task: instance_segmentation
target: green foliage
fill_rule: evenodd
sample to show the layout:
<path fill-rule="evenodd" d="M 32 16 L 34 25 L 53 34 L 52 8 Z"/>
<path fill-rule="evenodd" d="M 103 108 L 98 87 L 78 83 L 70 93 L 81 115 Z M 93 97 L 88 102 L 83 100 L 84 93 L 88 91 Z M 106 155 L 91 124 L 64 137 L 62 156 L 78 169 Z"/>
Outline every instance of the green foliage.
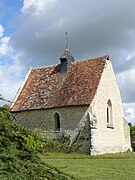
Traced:
<path fill-rule="evenodd" d="M 8 105 L 3 105 L 5 106 L 0 107 L 0 117 L 4 118 L 5 119 L 9 119 L 10 116 L 9 107 Z"/>
<path fill-rule="evenodd" d="M 132 150 L 135 151 L 135 125 L 132 125 L 130 122 L 129 127 L 130 125 L 130 130 L 131 142 Z"/>
<path fill-rule="evenodd" d="M 59 140 L 59 141 L 54 138 L 52 139 L 47 136 L 44 135 L 43 145 L 42 150 L 43 153 L 48 152 L 58 152 L 69 153 L 73 152 L 72 153 L 76 151 L 78 148 L 78 146 L 77 145 L 69 146 L 70 141 L 68 137 L 64 137 L 64 134 Z"/>
<path fill-rule="evenodd" d="M 55 168 L 49 165 L 48 165 L 39 158 L 37 154 L 42 150 L 42 140 L 41 136 L 40 136 L 31 130 L 23 127 L 23 126 L 12 123 L 9 119 L 10 113 L 8 112 L 8 108 L 5 106 L 0 109 L 0 179 L 5 180 L 14 180 L 12 179 L 21 180 L 33 180 L 46 179 L 59 180 L 74 179 L 70 176 L 66 175 L 66 174 L 61 172 Z"/>
<path fill-rule="evenodd" d="M 135 141 L 131 141 L 132 150 L 135 152 Z"/>
<path fill-rule="evenodd" d="M 34 151 L 38 150 L 36 151 L 41 151 L 42 147 L 42 142 L 39 138 L 35 138 L 35 137 L 31 135 L 25 136 L 27 135 L 22 135 L 23 138 L 28 147 L 34 150 Z"/>
<path fill-rule="evenodd" d="M 133 134 L 135 134 L 135 124 L 133 127 L 131 124 L 130 128 L 130 132 L 131 136 Z"/>
<path fill-rule="evenodd" d="M 42 142 L 40 138 L 37 134 L 33 132 L 29 129 L 22 127 L 24 126 L 18 125 L 17 125 L 6 119 L 0 118 L 0 144 L 2 148 L 3 149 L 7 148 L 14 144 L 16 145 L 16 149 L 22 151 L 26 151 L 31 153 L 32 152 L 34 153 L 42 147 Z"/>

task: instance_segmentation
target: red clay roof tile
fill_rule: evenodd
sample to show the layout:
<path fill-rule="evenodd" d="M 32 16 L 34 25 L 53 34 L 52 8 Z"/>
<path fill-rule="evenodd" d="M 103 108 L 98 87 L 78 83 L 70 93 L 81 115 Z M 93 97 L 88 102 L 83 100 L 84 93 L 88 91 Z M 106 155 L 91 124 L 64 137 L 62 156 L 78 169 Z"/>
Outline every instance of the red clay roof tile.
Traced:
<path fill-rule="evenodd" d="M 55 65 L 50 67 L 46 67 L 34 69 L 31 70 L 31 72 L 28 77 L 25 84 L 13 106 L 11 109 L 11 112 L 15 112 L 19 111 L 49 108 L 66 106 L 77 105 L 90 105 L 94 97 L 105 65 L 107 58 L 107 56 L 103 56 L 97 58 L 91 59 L 84 61 L 74 61 L 70 66 L 64 79 L 61 76 L 61 65 Z"/>

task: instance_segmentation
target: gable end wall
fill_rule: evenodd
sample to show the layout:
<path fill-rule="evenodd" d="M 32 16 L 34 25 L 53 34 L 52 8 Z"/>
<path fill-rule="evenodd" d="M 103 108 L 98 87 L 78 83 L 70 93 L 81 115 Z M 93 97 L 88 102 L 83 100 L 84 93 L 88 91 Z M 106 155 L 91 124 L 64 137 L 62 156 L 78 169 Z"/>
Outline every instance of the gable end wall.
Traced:
<path fill-rule="evenodd" d="M 127 142 L 127 137 L 125 140 L 125 133 L 124 120 L 123 122 L 124 115 L 121 97 L 120 94 L 115 77 L 112 66 L 110 61 L 106 61 L 106 66 L 104 69 L 96 94 L 91 106 L 92 106 L 92 113 L 96 114 L 97 120 L 97 130 L 95 134 L 94 135 L 94 139 L 96 139 L 95 146 L 94 148 L 97 154 L 109 153 L 125 151 L 129 149 L 131 149 L 130 143 L 130 139 L 129 137 Z M 107 103 L 110 98 L 112 104 L 113 122 L 113 126 L 109 128 L 108 126 L 107 128 Z M 129 132 L 125 132 L 130 136 Z"/>

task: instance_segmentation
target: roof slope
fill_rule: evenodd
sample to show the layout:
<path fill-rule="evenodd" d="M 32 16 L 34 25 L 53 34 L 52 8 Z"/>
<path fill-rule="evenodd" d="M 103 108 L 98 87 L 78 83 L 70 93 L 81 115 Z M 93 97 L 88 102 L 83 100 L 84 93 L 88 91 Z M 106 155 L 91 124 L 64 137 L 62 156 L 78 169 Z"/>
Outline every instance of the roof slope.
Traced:
<path fill-rule="evenodd" d="M 12 112 L 14 112 L 26 110 L 30 110 L 46 108 L 60 107 L 64 106 L 77 105 L 87 105 L 91 104 L 96 92 L 105 64 L 108 56 L 104 56 L 84 61 L 75 61 L 71 64 L 69 69 L 68 70 L 65 78 L 61 78 L 61 64 L 52 66 L 34 69 L 32 69 L 19 95 L 17 99 L 11 109 Z"/>

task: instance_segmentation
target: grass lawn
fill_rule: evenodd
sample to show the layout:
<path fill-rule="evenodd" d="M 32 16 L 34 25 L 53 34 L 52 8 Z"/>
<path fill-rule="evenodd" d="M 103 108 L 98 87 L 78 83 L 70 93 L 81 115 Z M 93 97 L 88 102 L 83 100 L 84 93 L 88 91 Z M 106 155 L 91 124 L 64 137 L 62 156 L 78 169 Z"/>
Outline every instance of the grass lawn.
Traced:
<path fill-rule="evenodd" d="M 47 153 L 41 156 L 41 158 L 45 160 L 47 163 L 52 165 L 56 167 L 62 171 L 74 176 L 76 178 L 74 179 L 83 180 L 111 180 L 134 180 L 135 178 L 135 154 L 131 153 L 110 154 L 106 155 L 94 156 L 85 155 L 77 154 L 73 154 L 53 153 Z"/>

